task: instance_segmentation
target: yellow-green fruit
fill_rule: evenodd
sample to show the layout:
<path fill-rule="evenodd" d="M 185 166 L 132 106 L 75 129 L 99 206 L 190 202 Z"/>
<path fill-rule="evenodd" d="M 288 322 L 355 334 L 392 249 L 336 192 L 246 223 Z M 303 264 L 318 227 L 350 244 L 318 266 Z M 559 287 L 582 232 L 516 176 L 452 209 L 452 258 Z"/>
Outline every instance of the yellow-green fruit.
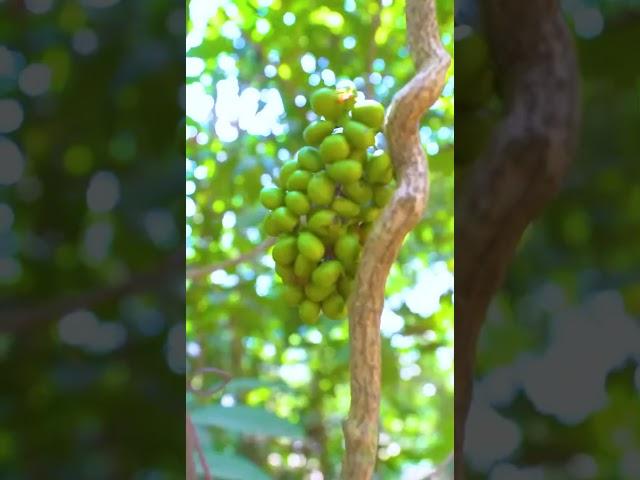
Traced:
<path fill-rule="evenodd" d="M 279 207 L 283 205 L 284 192 L 280 189 L 276 187 L 265 187 L 261 190 L 259 198 L 262 205 L 269 209 L 274 209 Z"/>
<path fill-rule="evenodd" d="M 305 281 L 308 280 L 311 274 L 314 270 L 317 264 L 318 263 L 309 259 L 300 253 L 297 257 L 294 263 L 294 272 L 297 277 Z"/>
<path fill-rule="evenodd" d="M 335 284 L 343 271 L 342 264 L 337 260 L 329 260 L 322 263 L 312 272 L 312 282 L 317 285 L 323 286 L 327 286 Z"/>
<path fill-rule="evenodd" d="M 358 204 L 350 200 L 340 197 L 336 197 L 331 206 L 332 209 L 339 214 L 345 217 L 350 218 L 356 217 L 360 212 L 360 208 Z"/>
<path fill-rule="evenodd" d="M 346 184 L 352 183 L 358 180 L 362 177 L 363 171 L 362 165 L 357 160 L 342 160 L 327 166 L 327 174 L 333 179 L 341 183 Z"/>
<path fill-rule="evenodd" d="M 288 190 L 305 191 L 309 182 L 312 174 L 308 171 L 302 170 L 297 170 L 289 176 L 286 186 Z"/>
<path fill-rule="evenodd" d="M 275 271 L 281 278 L 285 283 L 291 284 L 295 284 L 297 281 L 293 268 L 277 264 L 276 263 Z"/>
<path fill-rule="evenodd" d="M 364 164 L 366 161 L 368 157 L 368 153 L 366 149 L 357 149 L 355 150 L 351 150 L 350 155 L 350 159 L 356 160 L 362 164 Z"/>
<path fill-rule="evenodd" d="M 276 242 L 273 248 L 272 253 L 273 258 L 276 263 L 284 266 L 292 264 L 295 260 L 298 253 L 296 236 L 285 236 Z"/>
<path fill-rule="evenodd" d="M 337 259 L 340 260 L 347 270 L 351 272 L 353 271 L 361 250 L 360 243 L 358 236 L 354 234 L 347 234 L 338 239 L 334 247 L 334 251 Z"/>
<path fill-rule="evenodd" d="M 349 144 L 346 138 L 340 134 L 336 134 L 327 137 L 322 141 L 319 148 L 320 156 L 325 163 L 331 163 L 348 158 L 350 150 Z"/>
<path fill-rule="evenodd" d="M 352 110 L 352 118 L 357 121 L 362 123 L 373 129 L 378 130 L 382 128 L 384 120 L 384 109 L 383 105 L 376 101 L 372 100 L 365 100 L 355 105 Z"/>
<path fill-rule="evenodd" d="M 336 184 L 324 171 L 316 173 L 312 176 L 307 187 L 307 193 L 310 200 L 316 205 L 325 206 L 330 204 L 335 194 Z"/>
<path fill-rule="evenodd" d="M 320 307 L 318 304 L 307 299 L 302 302 L 299 307 L 299 316 L 302 321 L 307 323 L 311 323 L 316 321 L 320 313 Z"/>
<path fill-rule="evenodd" d="M 300 149 L 297 154 L 297 161 L 300 168 L 307 171 L 313 172 L 317 172 L 323 168 L 323 162 L 320 156 L 318 149 L 311 147 L 305 146 Z"/>
<path fill-rule="evenodd" d="M 310 232 L 301 232 L 297 239 L 297 249 L 300 253 L 302 255 L 314 262 L 320 261 L 324 256 L 325 252 L 325 248 L 323 243 L 317 236 Z"/>
<path fill-rule="evenodd" d="M 344 300 L 342 296 L 338 293 L 334 293 L 327 298 L 322 302 L 322 310 L 326 316 L 332 319 L 338 319 L 342 318 L 346 316 L 346 305 Z"/>
<path fill-rule="evenodd" d="M 337 120 L 343 113 L 343 106 L 340 100 L 338 92 L 336 90 L 328 88 L 321 88 L 313 93 L 310 98 L 311 109 L 317 114 L 323 116 L 329 120 Z"/>
<path fill-rule="evenodd" d="M 312 283 L 306 285 L 304 292 L 307 298 L 315 302 L 321 302 L 333 293 L 335 289 L 333 284 L 329 285 L 317 285 Z"/>
<path fill-rule="evenodd" d="M 371 206 L 364 210 L 362 217 L 365 222 L 373 222 L 379 218 L 381 211 L 381 209 L 377 207 Z"/>
<path fill-rule="evenodd" d="M 294 160 L 290 160 L 285 162 L 282 167 L 279 175 L 278 184 L 281 188 L 285 188 L 287 186 L 287 182 L 291 174 L 298 169 L 298 163 Z"/>
<path fill-rule="evenodd" d="M 272 213 L 269 213 L 265 218 L 263 222 L 263 228 L 265 233 L 270 236 L 276 236 L 280 233 L 280 229 L 278 225 L 273 221 Z"/>
<path fill-rule="evenodd" d="M 384 207 L 389 201 L 393 197 L 394 187 L 390 185 L 382 185 L 374 187 L 374 200 L 375 204 L 379 207 Z"/>
<path fill-rule="evenodd" d="M 392 164 L 389 155 L 385 152 L 381 151 L 377 151 L 370 156 L 366 168 L 365 176 L 368 182 L 374 184 L 382 184 L 387 183 L 392 180 L 393 176 Z"/>
<path fill-rule="evenodd" d="M 331 134 L 336 125 L 332 122 L 327 120 L 318 120 L 313 122 L 304 129 L 303 134 L 304 141 L 309 144 L 316 146 L 320 144 L 324 138 Z"/>
<path fill-rule="evenodd" d="M 353 289 L 354 284 L 354 280 L 348 277 L 344 276 L 339 279 L 337 289 L 344 299 L 348 299 Z"/>
<path fill-rule="evenodd" d="M 310 204 L 308 198 L 301 192 L 295 191 L 291 191 L 286 193 L 285 200 L 285 204 L 288 209 L 294 213 L 298 215 L 304 215 L 309 212 L 310 208 Z"/>
<path fill-rule="evenodd" d="M 293 214 L 287 207 L 279 207 L 273 211 L 271 217 L 273 222 L 281 232 L 290 232 L 294 230 L 298 222 L 298 217 Z"/>
<path fill-rule="evenodd" d="M 338 232 L 341 226 L 341 222 L 336 213 L 332 210 L 319 210 L 310 217 L 307 224 L 307 228 L 317 235 L 324 236 L 329 236 Z"/>
<path fill-rule="evenodd" d="M 369 127 L 362 123 L 355 121 L 350 121 L 345 124 L 343 132 L 348 141 L 354 148 L 361 149 L 365 149 L 375 144 L 375 134 Z"/>
<path fill-rule="evenodd" d="M 292 285 L 285 285 L 282 289 L 281 295 L 284 300 L 289 306 L 293 306 L 298 305 L 302 301 L 304 297 L 304 293 L 301 287 Z"/>
<path fill-rule="evenodd" d="M 348 184 L 344 185 L 343 191 L 347 197 L 356 202 L 362 205 L 367 203 L 371 201 L 373 196 L 373 192 L 371 187 L 368 184 L 361 180 L 362 181 L 355 182 Z"/>

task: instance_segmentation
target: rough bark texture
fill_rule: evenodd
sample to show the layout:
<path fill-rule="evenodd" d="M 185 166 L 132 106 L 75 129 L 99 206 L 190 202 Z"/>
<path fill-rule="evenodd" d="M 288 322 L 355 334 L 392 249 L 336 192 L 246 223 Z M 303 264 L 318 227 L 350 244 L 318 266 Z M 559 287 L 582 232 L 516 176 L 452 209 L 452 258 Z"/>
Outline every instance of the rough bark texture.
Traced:
<path fill-rule="evenodd" d="M 346 444 L 346 448 L 341 477 L 346 480 L 371 480 L 377 460 L 380 393 L 380 318 L 384 301 L 384 290 L 388 273 L 406 235 L 422 217 L 428 199 L 428 172 L 426 156 L 421 146 L 418 129 L 421 117 L 441 94 L 451 59 L 441 44 L 435 9 L 434 0 L 407 0 L 406 13 L 409 48 L 418 73 L 393 97 L 385 123 L 385 135 L 397 174 L 398 186 L 392 199 L 382 213 L 364 247 L 354 293 L 351 298 L 349 312 L 350 344 L 351 402 L 349 415 L 343 426 Z"/>
<path fill-rule="evenodd" d="M 464 479 L 463 443 L 465 426 L 471 398 L 476 346 L 489 303 L 502 282 L 508 265 L 524 231 L 557 191 L 573 156 L 579 116 L 578 72 L 573 43 L 556 0 L 530 0 L 526 2 L 515 2 L 508 0 L 484 0 L 484 20 L 505 106 L 504 120 L 497 126 L 485 152 L 475 163 L 467 182 L 456 195 L 456 235 L 455 370 L 456 385 L 455 404 L 455 449 L 456 479 Z"/>

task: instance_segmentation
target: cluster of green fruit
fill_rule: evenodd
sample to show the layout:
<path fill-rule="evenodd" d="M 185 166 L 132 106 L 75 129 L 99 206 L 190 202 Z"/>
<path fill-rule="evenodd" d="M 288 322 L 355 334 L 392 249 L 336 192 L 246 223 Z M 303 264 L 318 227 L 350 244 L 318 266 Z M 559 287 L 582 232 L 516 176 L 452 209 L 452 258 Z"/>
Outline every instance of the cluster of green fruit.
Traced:
<path fill-rule="evenodd" d="M 355 90 L 320 88 L 310 98 L 311 108 L 320 118 L 304 128 L 303 137 L 306 144 L 296 154 L 294 159 L 286 162 L 281 168 L 275 187 L 264 187 L 260 194 L 260 201 L 269 211 L 262 226 L 267 235 L 278 237 L 272 251 L 276 272 L 283 281 L 282 297 L 290 306 L 298 306 L 300 319 L 305 322 L 315 322 L 321 311 L 331 319 L 344 318 L 358 263 L 360 252 L 373 223 L 392 196 L 394 189 L 394 173 L 392 163 L 387 153 L 375 148 L 375 136 L 382 128 L 384 120 L 384 107 L 371 99 L 356 103 Z"/>

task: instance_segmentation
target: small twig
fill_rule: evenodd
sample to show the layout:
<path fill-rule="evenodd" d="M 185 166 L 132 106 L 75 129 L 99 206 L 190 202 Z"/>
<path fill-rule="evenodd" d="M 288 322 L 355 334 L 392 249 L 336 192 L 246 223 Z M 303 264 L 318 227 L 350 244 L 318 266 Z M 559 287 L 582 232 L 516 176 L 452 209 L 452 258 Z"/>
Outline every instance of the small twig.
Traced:
<path fill-rule="evenodd" d="M 190 437 L 190 442 L 192 446 L 195 450 L 198 455 L 199 461 L 203 470 L 205 480 L 213 480 L 213 478 L 208 464 L 204 455 L 200 440 L 196 430 L 192 422 L 191 417 L 188 413 L 187 415 L 187 427 L 188 437 Z M 193 452 L 192 450 L 191 455 L 192 457 Z"/>
<path fill-rule="evenodd" d="M 275 240 L 274 237 L 266 240 L 252 250 L 241 255 L 235 258 L 225 260 L 209 265 L 198 267 L 191 267 L 187 269 L 186 275 L 187 279 L 195 280 L 207 275 L 217 270 L 222 270 L 230 268 L 244 262 L 251 260 L 261 253 L 269 249 L 274 244 Z"/>
<path fill-rule="evenodd" d="M 367 97 L 373 97 L 372 85 L 370 81 L 370 76 L 373 72 L 373 63 L 377 50 L 377 45 L 375 41 L 375 36 L 380 25 L 381 21 L 381 16 L 382 2 L 378 1 L 378 9 L 372 19 L 370 31 L 372 32 L 372 36 L 366 60 L 366 69 L 367 75 L 365 79 L 365 93 Z"/>
<path fill-rule="evenodd" d="M 223 379 L 219 384 L 212 388 L 205 390 L 198 390 L 194 389 L 191 385 L 191 378 L 187 385 L 187 389 L 191 392 L 198 395 L 203 396 L 211 396 L 217 393 L 225 388 L 232 378 L 232 375 L 229 373 L 220 369 L 213 367 L 205 367 L 195 371 L 191 377 L 201 374 L 206 373 L 213 373 L 223 378 Z"/>

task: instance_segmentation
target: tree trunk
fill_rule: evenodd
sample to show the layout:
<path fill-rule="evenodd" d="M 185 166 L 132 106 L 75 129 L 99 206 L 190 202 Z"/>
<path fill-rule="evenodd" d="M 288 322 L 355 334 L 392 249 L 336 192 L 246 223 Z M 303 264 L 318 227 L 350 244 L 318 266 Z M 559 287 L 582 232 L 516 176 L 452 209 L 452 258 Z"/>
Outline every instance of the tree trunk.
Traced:
<path fill-rule="evenodd" d="M 394 96 L 385 121 L 385 134 L 397 176 L 398 186 L 393 197 L 376 223 L 364 247 L 355 287 L 349 306 L 351 399 L 349 415 L 343 426 L 346 446 L 342 469 L 342 478 L 346 480 L 371 480 L 377 460 L 380 395 L 380 318 L 384 301 L 384 290 L 387 276 L 405 237 L 422 217 L 428 198 L 428 171 L 426 157 L 421 145 L 418 129 L 421 117 L 441 94 L 450 60 L 441 43 L 437 21 L 434 0 L 407 0 L 406 15 L 409 48 L 417 70 L 416 76 Z"/>

